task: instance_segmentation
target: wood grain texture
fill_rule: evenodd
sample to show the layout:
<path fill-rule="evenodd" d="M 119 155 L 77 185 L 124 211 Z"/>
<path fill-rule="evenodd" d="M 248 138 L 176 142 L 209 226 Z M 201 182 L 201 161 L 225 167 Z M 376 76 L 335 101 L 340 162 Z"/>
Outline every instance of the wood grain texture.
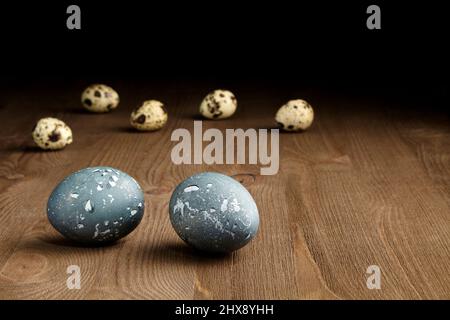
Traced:
<path fill-rule="evenodd" d="M 156 84 L 111 82 L 121 96 L 120 108 L 109 114 L 90 114 L 82 110 L 78 99 L 84 85 L 30 86 L 22 90 L 1 90 L 0 103 L 0 299 L 407 299 L 450 299 L 450 130 L 448 112 L 439 108 L 430 112 L 428 106 L 402 107 L 403 101 L 324 94 L 317 90 L 265 90 L 249 87 L 230 88 L 238 97 L 239 111 L 229 120 L 203 122 L 203 128 L 271 128 L 276 108 L 290 98 L 303 97 L 315 107 L 316 119 L 311 129 L 303 133 L 280 133 L 280 170 L 276 176 L 261 176 L 257 165 L 174 165 L 170 158 L 171 147 L 170 134 L 176 127 L 192 130 L 201 98 L 213 87 L 175 83 Z M 146 211 L 142 222 L 134 232 L 114 245 L 94 248 L 80 247 L 62 238 L 46 220 L 46 202 L 52 190 L 62 178 L 79 169 L 98 165 L 118 167 L 137 179 L 145 192 Z M 221 172 L 234 176 L 248 188 L 260 209 L 261 223 L 258 235 L 248 246 L 230 255 L 208 256 L 189 249 L 175 234 L 168 219 L 168 203 L 174 187 L 188 176 L 204 170 Z M 30 132 L 35 122 L 43 116 L 55 116 L 66 122 L 74 131 L 74 143 L 61 152 L 43 152 L 33 146 Z M 140 133 L 131 130 L 128 121 L 131 109 L 148 97 L 165 101 L 170 115 L 167 126 L 158 132 Z M 376 264 L 382 269 L 382 290 L 367 290 L 367 266 Z M 81 266 L 81 290 L 68 290 L 66 268 L 73 264 Z"/>

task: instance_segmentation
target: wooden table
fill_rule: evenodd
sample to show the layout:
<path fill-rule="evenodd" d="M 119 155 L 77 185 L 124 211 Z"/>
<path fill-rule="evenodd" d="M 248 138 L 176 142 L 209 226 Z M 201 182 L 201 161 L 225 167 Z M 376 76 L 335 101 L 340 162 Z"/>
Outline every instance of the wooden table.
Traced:
<path fill-rule="evenodd" d="M 396 99 L 330 92 L 318 89 L 276 89 L 254 86 L 228 86 L 238 96 L 239 110 L 231 119 L 220 121 L 203 121 L 203 128 L 271 128 L 276 109 L 290 98 L 304 97 L 315 107 L 316 119 L 310 130 L 303 133 L 280 133 L 280 170 L 276 176 L 261 176 L 256 165 L 173 165 L 169 152 L 176 143 L 170 141 L 171 132 L 177 128 L 187 128 L 192 131 L 200 100 L 214 85 L 191 85 L 187 82 L 146 82 L 134 80 L 109 82 L 121 94 L 121 106 L 110 114 L 89 114 L 80 107 L 79 96 L 86 82 L 69 82 L 31 84 L 21 87 L 0 89 L 0 298 L 5 299 L 348 299 L 450 298 L 450 131 L 448 111 L 425 99 L 414 104 L 398 95 Z M 46 216 L 46 204 L 49 194 L 60 180 L 78 169 L 98 165 L 114 166 L 136 177 L 145 192 L 146 212 L 142 222 L 134 232 L 115 244 L 106 247 L 86 248 L 65 240 L 50 225 Z M 230 255 L 208 256 L 191 250 L 176 235 L 169 222 L 168 201 L 175 186 L 189 175 L 205 170 L 216 171 L 235 176 L 250 190 L 259 208 L 261 221 L 258 235 L 248 246 Z M 74 131 L 74 143 L 62 151 L 44 152 L 34 147 L 30 134 L 34 123 L 43 116 L 55 116 L 66 122 Z M 148 97 L 165 101 L 170 115 L 168 125 L 158 132 L 140 133 L 131 130 L 128 121 L 131 109 Z M 81 290 L 69 290 L 66 285 L 68 265 L 79 265 L 81 269 Z M 381 290 L 369 290 L 366 285 L 370 264 L 381 267 Z"/>

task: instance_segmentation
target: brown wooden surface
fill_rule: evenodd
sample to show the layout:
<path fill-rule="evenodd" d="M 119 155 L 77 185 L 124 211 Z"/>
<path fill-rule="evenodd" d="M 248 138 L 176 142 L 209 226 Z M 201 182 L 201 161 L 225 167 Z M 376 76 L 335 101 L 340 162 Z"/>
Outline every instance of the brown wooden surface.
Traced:
<path fill-rule="evenodd" d="M 120 108 L 109 114 L 90 114 L 82 110 L 78 99 L 84 85 L 27 87 L 22 90 L 0 90 L 0 298 L 5 299 L 81 299 L 311 299 L 450 298 L 450 122 L 445 110 L 427 111 L 429 107 L 397 108 L 403 104 L 402 100 L 372 99 L 342 95 L 330 95 L 320 91 L 287 90 L 281 93 L 255 88 L 231 88 L 238 97 L 239 110 L 233 118 L 218 122 L 204 121 L 203 128 L 264 128 L 273 126 L 273 117 L 277 107 L 290 98 L 304 97 L 315 107 L 316 121 L 306 133 L 280 134 L 280 172 L 274 176 L 259 176 L 259 166 L 247 165 L 226 166 L 174 165 L 170 159 L 170 134 L 176 128 L 192 128 L 199 102 L 212 87 L 192 87 L 171 83 L 164 85 L 129 83 L 111 83 L 121 94 Z M 82 167 L 104 165 L 116 167 L 136 177 L 145 191 L 146 211 L 142 222 L 134 232 L 114 245 L 97 248 L 79 247 L 63 239 L 50 225 L 46 216 L 46 202 L 51 191 L 62 178 Z M 174 186 L 190 175 L 203 170 L 218 171 L 238 177 L 253 195 L 260 210 L 261 224 L 257 237 L 245 248 L 227 256 L 216 257 L 198 254 L 185 246 L 172 229 L 168 216 L 168 202 Z M 55 116 L 66 122 L 74 131 L 74 143 L 61 152 L 43 152 L 34 147 L 30 133 L 35 121 L 44 116 Z M 160 99 L 166 103 L 170 114 L 167 126 L 155 133 L 136 133 L 128 125 L 129 112 L 137 103 L 148 98 Z M 366 286 L 366 268 L 374 264 L 380 266 L 382 273 L 382 290 L 368 290 Z M 66 268 L 74 264 L 81 266 L 81 290 L 68 290 Z"/>

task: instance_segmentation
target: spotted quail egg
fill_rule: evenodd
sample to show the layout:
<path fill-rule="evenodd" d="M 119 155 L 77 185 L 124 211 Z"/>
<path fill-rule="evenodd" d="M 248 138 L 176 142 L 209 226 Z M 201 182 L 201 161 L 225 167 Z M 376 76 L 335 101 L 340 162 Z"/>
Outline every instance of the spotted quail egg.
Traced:
<path fill-rule="evenodd" d="M 119 96 L 117 92 L 109 86 L 102 84 L 93 84 L 85 89 L 82 94 L 81 99 L 83 106 L 88 110 L 92 112 L 101 113 L 108 112 L 118 107 L 119 101 Z"/>
<path fill-rule="evenodd" d="M 301 99 L 295 100 L 290 100 L 277 111 L 275 118 L 276 121 L 283 130 L 290 131 L 294 131 L 305 130 L 310 127 L 312 123 L 314 118 L 314 114 L 313 109 L 309 103 Z"/>
<path fill-rule="evenodd" d="M 215 90 L 207 95 L 203 100 L 200 106 L 200 112 L 203 117 L 210 119 L 224 119 L 229 117 L 233 115 L 237 108 L 237 101 L 235 96 L 232 92 L 225 90 Z"/>
<path fill-rule="evenodd" d="M 143 102 L 143 104 L 138 107 L 131 113 L 130 120 L 131 125 L 138 130 L 145 131 L 152 131 L 160 129 L 166 124 L 168 118 L 168 114 L 164 107 L 164 105 L 162 102 L 155 100 L 148 100 Z"/>
<path fill-rule="evenodd" d="M 72 143 L 73 137 L 71 129 L 62 121 L 58 119 L 50 117 L 39 119 L 32 132 L 32 136 L 35 143 L 41 148 L 47 150 L 56 150 L 64 148 L 67 145 Z"/>

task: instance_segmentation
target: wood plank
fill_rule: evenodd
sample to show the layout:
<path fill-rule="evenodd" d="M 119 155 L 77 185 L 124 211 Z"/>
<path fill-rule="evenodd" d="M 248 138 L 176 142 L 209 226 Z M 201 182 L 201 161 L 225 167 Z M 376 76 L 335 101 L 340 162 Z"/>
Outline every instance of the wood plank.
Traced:
<path fill-rule="evenodd" d="M 0 118 L 5 120 L 0 128 L 0 299 L 434 299 L 449 299 L 450 292 L 450 120 L 445 110 L 432 105 L 407 107 L 403 101 L 362 97 L 351 97 L 314 90 L 290 88 L 276 89 L 255 85 L 229 87 L 239 98 L 239 110 L 233 118 L 222 121 L 203 121 L 203 128 L 270 128 L 274 126 L 273 117 L 279 105 L 290 98 L 304 97 L 315 107 L 316 119 L 312 129 L 303 133 L 280 133 L 280 170 L 276 176 L 261 176 L 257 165 L 174 165 L 170 158 L 171 147 L 170 134 L 177 128 L 186 128 L 192 132 L 199 101 L 215 85 L 165 81 L 157 83 L 115 81 L 112 85 L 121 93 L 121 107 L 110 114 L 93 115 L 83 111 L 79 105 L 79 93 L 85 84 L 70 81 L 57 84 L 42 84 L 18 89 L 0 89 Z M 143 221 L 133 233 L 113 245 L 96 248 L 81 247 L 63 239 L 48 223 L 45 209 L 48 196 L 62 178 L 81 168 L 96 165 L 107 165 L 119 168 L 137 179 L 145 192 L 146 210 Z M 258 235 L 248 246 L 232 254 L 215 256 L 199 253 L 187 247 L 173 231 L 168 216 L 168 201 L 175 186 L 185 178 L 200 171 L 219 171 L 235 177 L 249 189 L 259 207 L 261 223 Z M 36 119 L 50 115 L 60 118 L 70 125 L 74 133 L 74 143 L 61 152 L 44 152 L 33 146 L 30 132 Z M 133 107 L 148 97 L 165 101 L 170 115 L 167 127 L 152 133 L 139 133 L 129 129 L 128 118 Z M 82 290 L 68 290 L 66 268 L 73 264 L 80 265 L 82 273 Z M 366 286 L 367 266 L 379 265 L 382 272 L 382 290 L 369 290 Z"/>

